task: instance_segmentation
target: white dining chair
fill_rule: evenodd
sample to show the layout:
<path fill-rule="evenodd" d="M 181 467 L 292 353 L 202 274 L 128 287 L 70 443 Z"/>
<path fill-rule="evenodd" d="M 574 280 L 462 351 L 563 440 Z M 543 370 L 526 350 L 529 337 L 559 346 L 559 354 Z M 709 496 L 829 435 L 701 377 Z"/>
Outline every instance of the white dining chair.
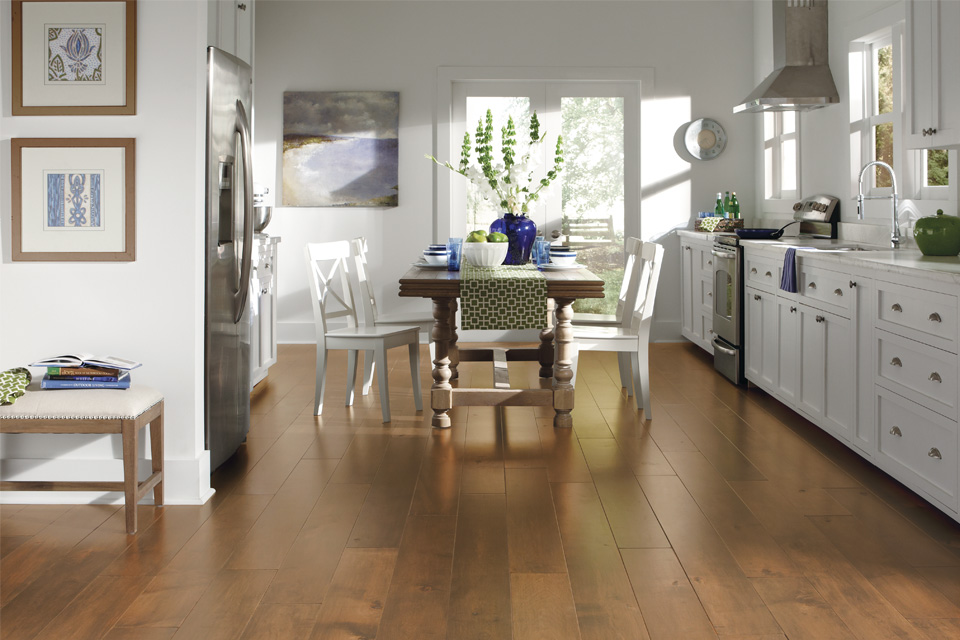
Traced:
<path fill-rule="evenodd" d="M 637 280 L 637 294 L 629 307 L 623 309 L 624 325 L 600 327 L 584 326 L 573 326 L 575 354 L 581 351 L 610 351 L 629 355 L 633 392 L 638 409 L 644 409 L 646 419 L 652 419 L 650 398 L 648 346 L 656 293 L 664 250 L 662 245 L 642 241 L 637 257 L 634 276 Z M 575 355 L 573 364 L 574 380 L 579 356 Z"/>
<path fill-rule="evenodd" d="M 351 261 L 354 277 L 350 280 L 357 285 L 356 296 L 359 300 L 358 307 L 358 318 L 360 325 L 378 326 L 384 328 L 402 325 L 407 326 L 413 325 L 418 328 L 420 341 L 428 343 L 431 364 L 435 357 L 435 344 L 431 337 L 434 321 L 431 312 L 407 315 L 397 314 L 389 316 L 381 315 L 378 309 L 374 292 L 374 286 L 367 273 L 367 262 L 368 244 L 366 238 L 358 237 L 351 241 L 352 254 Z M 371 387 L 375 368 L 375 360 L 370 352 L 364 355 L 364 365 L 362 389 L 362 395 L 367 395 Z"/>
<path fill-rule="evenodd" d="M 416 410 L 422 412 L 418 326 L 397 326 L 381 327 L 359 324 L 356 301 L 353 291 L 359 286 L 350 281 L 351 246 L 347 240 L 323 243 L 308 243 L 304 249 L 311 278 L 311 293 L 317 338 L 315 405 L 314 415 L 322 415 L 324 387 L 328 350 L 341 349 L 348 351 L 346 406 L 353 405 L 358 353 L 361 349 L 379 365 L 378 380 L 383 422 L 390 422 L 390 411 L 386 362 L 387 350 L 396 347 L 408 345 L 413 392 Z M 347 327 L 330 329 L 328 321 L 337 318 L 345 319 Z"/>
<path fill-rule="evenodd" d="M 615 315 L 607 314 L 593 314 L 585 317 L 576 315 L 573 320 L 574 326 L 595 327 L 629 327 L 632 321 L 631 313 L 624 313 L 624 309 L 633 310 L 640 284 L 637 262 L 643 242 L 639 239 L 634 237 L 627 237 L 625 241 L 625 261 L 622 280 Z M 630 354 L 621 351 L 618 355 L 618 364 L 621 386 L 627 390 L 628 397 L 633 395 Z"/>

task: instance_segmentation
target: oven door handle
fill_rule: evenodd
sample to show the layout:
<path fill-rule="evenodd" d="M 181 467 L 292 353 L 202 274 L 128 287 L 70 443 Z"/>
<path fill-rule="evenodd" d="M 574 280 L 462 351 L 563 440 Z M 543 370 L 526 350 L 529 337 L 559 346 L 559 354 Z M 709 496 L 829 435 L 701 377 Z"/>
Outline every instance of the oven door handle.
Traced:
<path fill-rule="evenodd" d="M 736 259 L 736 252 L 727 252 L 723 251 L 723 252 L 712 249 L 711 252 L 713 256 L 723 259 L 728 259 L 732 260 Z"/>
<path fill-rule="evenodd" d="M 713 348 L 727 355 L 731 356 L 735 356 L 737 353 L 736 349 L 732 349 L 724 346 L 717 337 L 717 339 L 712 340 Z"/>

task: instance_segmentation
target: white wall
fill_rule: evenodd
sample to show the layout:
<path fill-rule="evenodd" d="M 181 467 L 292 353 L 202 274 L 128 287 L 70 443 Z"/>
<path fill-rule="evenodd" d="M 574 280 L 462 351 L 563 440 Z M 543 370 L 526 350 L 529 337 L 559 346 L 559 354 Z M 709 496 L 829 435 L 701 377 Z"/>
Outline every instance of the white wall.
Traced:
<path fill-rule="evenodd" d="M 434 211 L 434 171 L 423 155 L 433 151 L 438 66 L 529 67 L 649 67 L 655 71 L 655 99 L 645 116 L 642 165 L 642 235 L 665 243 L 667 252 L 657 300 L 657 338 L 680 338 L 679 244 L 671 230 L 692 226 L 692 212 L 712 208 L 717 190 L 736 190 L 748 217 L 755 206 L 755 119 L 731 114 L 732 106 L 754 87 L 752 1 L 718 0 L 699 2 L 311 2 L 259 0 L 256 14 L 255 180 L 272 185 L 279 204 L 281 183 L 282 97 L 283 91 L 388 90 L 400 92 L 400 133 L 399 206 L 392 209 L 275 208 L 269 233 L 281 236 L 278 316 L 280 341 L 314 341 L 303 253 L 304 242 L 367 236 L 374 254 L 371 267 L 381 307 L 388 313 L 427 303 L 397 298 L 397 279 L 431 239 Z M 730 142 L 716 161 L 687 163 L 674 150 L 674 137 L 682 124 L 699 117 L 714 117 L 725 127 Z"/>
<path fill-rule="evenodd" d="M 137 115 L 120 117 L 11 117 L 11 67 L 7 37 L 11 28 L 11 4 L 6 0 L 0 3 L 2 113 L 0 120 L 0 206 L 3 260 L 0 269 L 0 371 L 48 356 L 76 350 L 118 355 L 144 363 L 133 375 L 136 383 L 154 386 L 165 394 L 166 499 L 168 503 L 198 503 L 210 496 L 209 455 L 203 448 L 203 182 L 205 82 L 206 4 L 190 0 L 139 0 L 138 5 L 138 80 Z M 11 262 L 10 221 L 10 137 L 132 137 L 136 139 L 136 262 L 120 264 Z M 0 441 L 3 479 L 89 479 L 106 475 L 122 479 L 119 437 L 6 435 Z M 117 494 L 6 492 L 2 501 L 73 502 L 117 498 Z"/>

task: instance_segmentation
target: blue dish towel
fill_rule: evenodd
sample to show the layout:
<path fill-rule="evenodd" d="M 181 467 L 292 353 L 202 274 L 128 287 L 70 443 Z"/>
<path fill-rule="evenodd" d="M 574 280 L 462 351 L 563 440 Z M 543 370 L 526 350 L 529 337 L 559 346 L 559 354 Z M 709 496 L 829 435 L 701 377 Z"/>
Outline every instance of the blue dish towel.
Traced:
<path fill-rule="evenodd" d="M 797 287 L 796 260 L 796 248 L 791 247 L 787 249 L 785 254 L 780 285 L 780 289 L 792 293 L 797 293 Z"/>

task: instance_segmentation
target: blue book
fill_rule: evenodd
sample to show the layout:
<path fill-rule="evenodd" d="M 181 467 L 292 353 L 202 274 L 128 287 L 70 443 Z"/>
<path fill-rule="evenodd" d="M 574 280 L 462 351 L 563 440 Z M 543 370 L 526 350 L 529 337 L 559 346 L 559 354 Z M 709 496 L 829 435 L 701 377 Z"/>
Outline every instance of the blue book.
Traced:
<path fill-rule="evenodd" d="M 129 389 L 131 382 L 130 374 L 127 374 L 114 381 L 94 381 L 59 379 L 52 379 L 46 374 L 41 380 L 41 389 Z"/>

